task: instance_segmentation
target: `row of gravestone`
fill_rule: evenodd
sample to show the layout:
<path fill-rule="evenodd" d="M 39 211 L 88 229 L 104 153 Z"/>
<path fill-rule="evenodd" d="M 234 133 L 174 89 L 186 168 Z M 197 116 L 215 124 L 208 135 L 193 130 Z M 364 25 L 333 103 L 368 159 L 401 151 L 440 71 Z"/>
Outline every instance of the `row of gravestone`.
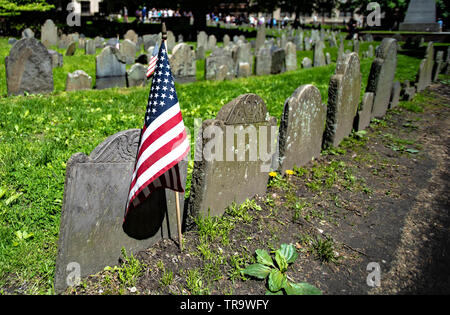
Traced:
<path fill-rule="evenodd" d="M 384 39 L 377 51 L 371 68 L 367 87 L 361 102 L 361 77 L 359 56 L 354 52 L 343 55 L 337 63 L 335 73 L 330 79 L 327 104 L 323 104 L 319 90 L 313 85 L 302 85 L 286 100 L 279 128 L 277 128 L 277 119 L 270 116 L 262 99 L 254 94 L 242 95 L 223 106 L 214 119 L 204 121 L 198 128 L 194 156 L 194 164 L 189 201 L 184 204 L 184 196 L 180 193 L 180 200 L 185 226 L 189 228 L 193 223 L 190 218 L 209 215 L 220 216 L 232 202 L 241 203 L 246 199 L 266 192 L 269 170 L 277 170 L 283 172 L 296 166 L 302 166 L 319 156 L 323 147 L 336 146 L 354 130 L 364 130 L 374 117 L 383 117 L 388 108 L 395 107 L 404 91 L 394 80 L 397 60 L 397 42 L 393 39 Z M 94 149 L 89 156 L 82 153 L 73 154 L 67 165 L 55 277 L 55 291 L 60 292 L 68 286 L 67 277 L 71 271 L 70 264 L 78 263 L 82 277 L 102 270 L 105 266 L 117 263 L 122 247 L 134 252 L 148 248 L 162 238 L 176 238 L 175 199 L 173 192 L 164 190 L 152 193 L 142 208 L 123 226 L 123 215 L 141 130 L 134 129 L 120 132 L 108 138 Z M 430 47 L 418 73 L 418 82 L 429 78 L 429 72 L 425 69 L 432 52 Z M 180 161 L 182 181 L 186 181 L 188 161 Z"/>

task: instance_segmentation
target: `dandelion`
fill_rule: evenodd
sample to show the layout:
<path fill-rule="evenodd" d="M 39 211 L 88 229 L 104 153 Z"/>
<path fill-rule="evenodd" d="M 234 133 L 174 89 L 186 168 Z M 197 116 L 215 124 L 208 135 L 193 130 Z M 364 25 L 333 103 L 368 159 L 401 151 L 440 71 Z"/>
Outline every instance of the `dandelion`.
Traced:
<path fill-rule="evenodd" d="M 269 172 L 269 176 L 272 177 L 272 178 L 277 176 L 277 173 L 272 171 L 273 172 Z"/>
<path fill-rule="evenodd" d="M 284 172 L 288 175 L 293 175 L 294 173 L 294 171 L 292 170 L 287 170 Z"/>

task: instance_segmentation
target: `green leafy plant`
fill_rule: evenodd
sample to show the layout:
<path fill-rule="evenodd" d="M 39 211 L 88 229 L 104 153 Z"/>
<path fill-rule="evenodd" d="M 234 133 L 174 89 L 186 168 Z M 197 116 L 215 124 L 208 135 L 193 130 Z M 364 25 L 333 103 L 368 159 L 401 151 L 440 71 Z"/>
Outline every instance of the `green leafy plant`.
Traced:
<path fill-rule="evenodd" d="M 291 295 L 318 295 L 322 292 L 317 288 L 307 283 L 293 283 L 286 273 L 289 265 L 293 263 L 297 258 L 298 254 L 293 244 L 281 244 L 280 248 L 274 252 L 274 261 L 271 256 L 266 250 L 258 249 L 255 251 L 257 262 L 246 267 L 241 273 L 263 280 L 267 279 L 267 288 L 266 295 L 280 295 L 284 294 Z"/>

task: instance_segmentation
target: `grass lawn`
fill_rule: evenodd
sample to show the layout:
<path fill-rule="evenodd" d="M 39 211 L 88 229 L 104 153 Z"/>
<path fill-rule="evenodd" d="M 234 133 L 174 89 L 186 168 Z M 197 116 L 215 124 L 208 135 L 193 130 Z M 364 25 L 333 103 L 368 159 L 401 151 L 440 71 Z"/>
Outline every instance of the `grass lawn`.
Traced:
<path fill-rule="evenodd" d="M 31 294 L 53 293 L 53 279 L 61 210 L 63 195 L 66 163 L 72 154 L 79 152 L 89 153 L 107 137 L 119 131 L 142 126 L 149 88 L 136 88 L 80 91 L 68 93 L 64 91 L 67 73 L 80 69 L 84 70 L 95 80 L 95 56 L 85 56 L 83 50 L 77 50 L 73 57 L 64 57 L 64 67 L 54 69 L 55 92 L 49 95 L 18 96 L 6 98 L 6 84 L 4 63 L 0 68 L 0 155 L 0 295 L 2 287 L 15 287 Z M 285 100 L 302 84 L 314 84 L 321 92 L 323 103 L 327 101 L 327 91 L 330 78 L 334 72 L 335 64 L 317 68 L 298 70 L 277 75 L 252 77 L 222 82 L 203 81 L 204 62 L 198 62 L 198 82 L 176 86 L 185 124 L 193 132 L 194 118 L 213 119 L 221 107 L 239 95 L 246 93 L 256 93 L 264 99 L 271 115 L 280 118 Z M 406 79 L 413 81 L 421 59 L 399 55 L 396 79 L 402 81 Z M 371 65 L 372 59 L 361 60 L 362 83 L 364 92 Z M 10 48 L 6 38 L 0 38 L 0 51 L 2 63 Z M 328 48 L 332 56 L 332 60 L 336 60 L 337 48 Z M 312 58 L 312 52 L 298 52 L 299 57 L 306 56 Z M 368 46 L 365 42 L 360 48 L 361 54 Z"/>

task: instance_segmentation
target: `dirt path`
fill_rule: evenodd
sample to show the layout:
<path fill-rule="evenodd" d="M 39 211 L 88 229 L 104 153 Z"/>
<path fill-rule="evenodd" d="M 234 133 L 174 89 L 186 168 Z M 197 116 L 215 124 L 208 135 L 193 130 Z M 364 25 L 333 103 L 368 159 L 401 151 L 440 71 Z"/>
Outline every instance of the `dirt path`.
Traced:
<path fill-rule="evenodd" d="M 138 256 L 142 269 L 134 281 L 126 281 L 125 273 L 133 269 L 129 266 L 122 267 L 122 273 L 112 270 L 103 272 L 84 280 L 82 285 L 67 293 L 78 294 L 265 294 L 266 282 L 244 277 L 239 272 L 254 260 L 255 249 L 275 250 L 283 243 L 294 243 L 300 256 L 288 269 L 288 275 L 294 282 L 308 282 L 320 288 L 324 294 L 450 294 L 450 226 L 449 201 L 450 85 L 434 85 L 405 106 L 391 110 L 384 120 L 375 120 L 366 132 L 355 134 L 342 143 L 338 148 L 327 151 L 317 160 L 302 168 L 295 169 L 295 175 L 273 178 L 269 183 L 269 191 L 245 207 L 235 207 L 220 219 L 203 221 L 203 229 L 185 232 L 185 248 L 182 255 L 176 243 L 165 239 Z M 369 262 L 380 265 L 380 287 L 372 287 L 367 284 Z"/>

